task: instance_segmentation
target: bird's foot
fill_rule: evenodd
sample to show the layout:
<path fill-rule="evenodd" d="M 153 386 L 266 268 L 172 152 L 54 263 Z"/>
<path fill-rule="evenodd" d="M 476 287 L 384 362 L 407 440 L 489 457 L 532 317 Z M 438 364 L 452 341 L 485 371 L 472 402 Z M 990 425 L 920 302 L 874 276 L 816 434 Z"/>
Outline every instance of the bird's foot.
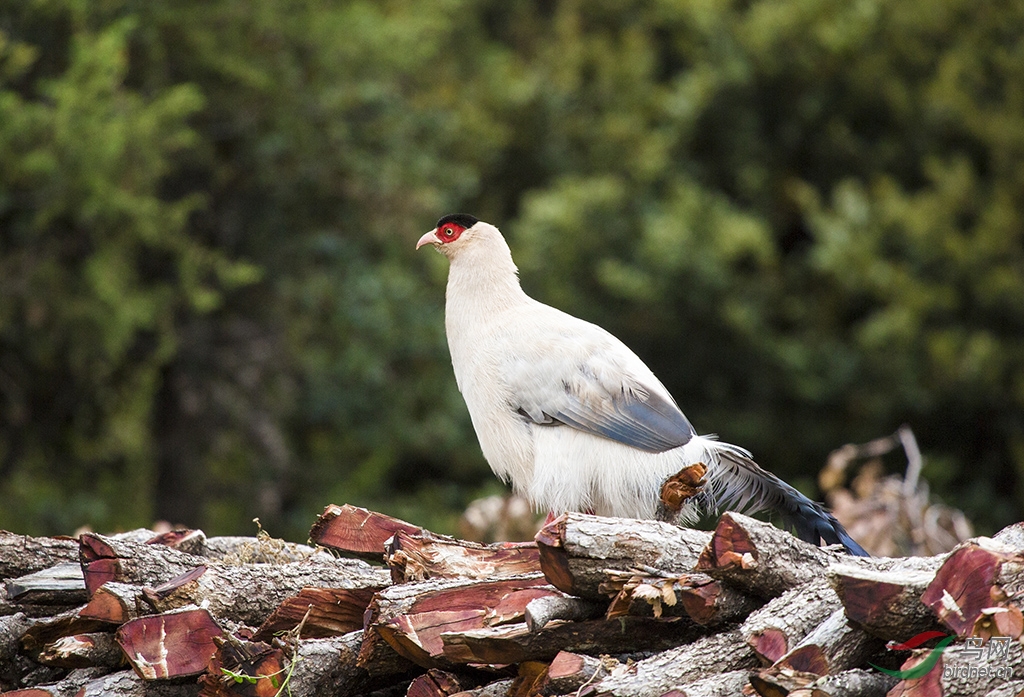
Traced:
<path fill-rule="evenodd" d="M 700 493 L 706 482 L 704 478 L 708 467 L 702 463 L 695 463 L 684 468 L 670 477 L 663 483 L 660 496 L 660 500 L 665 513 L 673 516 L 679 513 L 683 507 L 691 498 Z"/>

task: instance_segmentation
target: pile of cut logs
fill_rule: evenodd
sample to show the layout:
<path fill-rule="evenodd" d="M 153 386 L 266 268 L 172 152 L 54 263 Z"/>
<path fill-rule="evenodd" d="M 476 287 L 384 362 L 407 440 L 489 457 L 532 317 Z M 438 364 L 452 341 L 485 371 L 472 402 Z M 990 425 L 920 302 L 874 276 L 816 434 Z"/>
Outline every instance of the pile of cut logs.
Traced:
<path fill-rule="evenodd" d="M 532 543 L 480 544 L 456 540 L 359 507 L 330 505 L 314 525 L 309 547 L 261 537 L 207 539 L 200 531 L 36 538 L 0 532 L 0 688 L 5 696 L 78 696 L 379 695 L 513 697 L 544 695 L 688 696 L 1017 695 L 1024 687 L 1021 598 L 1024 591 L 1024 523 L 962 544 L 950 553 L 931 557 L 857 558 L 806 544 L 772 525 L 735 513 L 722 515 L 713 533 L 658 522 L 567 514 L 546 525 Z"/>

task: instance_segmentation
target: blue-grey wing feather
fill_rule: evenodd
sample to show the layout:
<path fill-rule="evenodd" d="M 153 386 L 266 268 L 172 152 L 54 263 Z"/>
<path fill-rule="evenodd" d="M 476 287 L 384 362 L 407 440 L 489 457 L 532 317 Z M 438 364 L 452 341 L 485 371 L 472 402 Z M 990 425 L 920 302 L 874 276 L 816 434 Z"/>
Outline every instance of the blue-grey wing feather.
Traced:
<path fill-rule="evenodd" d="M 543 419 L 532 418 L 535 423 L 544 424 L 559 423 L 650 452 L 661 452 L 685 445 L 695 433 L 692 426 L 676 405 L 655 394 L 634 394 L 625 393 L 614 396 L 596 408 L 569 394 L 557 408 L 543 409 Z"/>

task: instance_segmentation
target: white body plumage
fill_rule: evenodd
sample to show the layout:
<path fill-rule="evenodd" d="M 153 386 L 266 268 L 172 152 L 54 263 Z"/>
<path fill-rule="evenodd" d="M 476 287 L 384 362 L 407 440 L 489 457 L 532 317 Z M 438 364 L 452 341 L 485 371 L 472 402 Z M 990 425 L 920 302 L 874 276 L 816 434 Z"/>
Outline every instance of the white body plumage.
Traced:
<path fill-rule="evenodd" d="M 562 388 L 563 379 L 585 363 L 599 368 L 597 380 L 603 391 L 593 390 L 583 379 L 572 385 L 583 400 L 592 400 L 598 408 L 605 395 L 622 390 L 659 390 L 667 401 L 672 398 L 646 365 L 618 339 L 599 327 L 529 298 L 521 289 L 512 258 L 501 236 L 491 235 L 452 261 L 446 293 L 446 330 L 456 380 L 466 402 L 485 457 L 496 474 L 511 483 L 516 492 L 527 497 L 538 510 L 555 512 L 590 510 L 600 515 L 648 518 L 654 515 L 662 482 L 688 464 L 705 461 L 702 438 L 693 439 L 684 446 L 654 454 L 582 430 L 535 423 L 516 411 L 529 392 L 540 393 Z"/>

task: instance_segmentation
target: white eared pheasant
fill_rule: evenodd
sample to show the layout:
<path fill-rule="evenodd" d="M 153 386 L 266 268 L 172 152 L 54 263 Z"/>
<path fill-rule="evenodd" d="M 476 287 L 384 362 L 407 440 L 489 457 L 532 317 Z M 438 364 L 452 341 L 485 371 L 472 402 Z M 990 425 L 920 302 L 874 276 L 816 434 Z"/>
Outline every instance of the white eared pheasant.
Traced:
<path fill-rule="evenodd" d="M 484 455 L 494 472 L 541 510 L 552 512 L 588 511 L 603 515 L 642 518 L 654 518 L 663 481 L 692 463 L 707 465 L 705 489 L 685 505 L 684 519 L 694 519 L 699 513 L 731 509 L 753 511 L 770 509 L 780 514 L 801 539 L 814 543 L 842 544 L 851 554 L 867 555 L 830 513 L 757 464 L 746 450 L 696 433 L 667 390 L 644 363 L 620 341 L 601 328 L 532 299 L 523 292 L 508 245 L 497 228 L 466 214 L 441 217 L 435 228 L 418 239 L 417 248 L 430 244 L 451 261 L 446 294 L 446 331 L 457 384 L 465 400 Z"/>

